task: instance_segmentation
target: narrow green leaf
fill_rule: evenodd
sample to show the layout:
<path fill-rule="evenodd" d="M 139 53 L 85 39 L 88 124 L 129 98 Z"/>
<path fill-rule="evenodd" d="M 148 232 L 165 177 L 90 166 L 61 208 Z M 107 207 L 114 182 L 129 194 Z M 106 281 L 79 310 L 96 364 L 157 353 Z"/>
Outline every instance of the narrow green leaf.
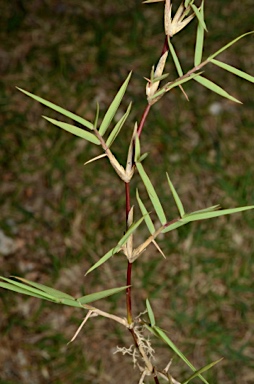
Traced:
<path fill-rule="evenodd" d="M 140 156 L 139 160 L 140 164 L 148 155 L 147 151 L 146 153 L 144 153 Z"/>
<path fill-rule="evenodd" d="M 79 303 L 76 299 L 72 299 L 64 298 L 62 300 L 61 298 L 59 304 L 65 305 L 73 307 L 80 308 L 84 309 L 84 308 L 81 303 Z"/>
<path fill-rule="evenodd" d="M 91 272 L 100 266 L 104 263 L 111 257 L 116 253 L 116 248 L 117 247 L 113 248 L 109 251 L 101 258 L 87 271 L 85 275 L 89 274 Z"/>
<path fill-rule="evenodd" d="M 138 221 L 134 223 L 129 227 L 127 232 L 124 235 L 119 241 L 117 245 L 109 251 L 92 266 L 86 273 L 86 275 L 94 270 L 100 266 L 104 263 L 111 257 L 115 254 L 119 252 L 124 244 L 126 244 L 127 241 L 131 235 L 141 223 L 144 219 L 144 217 L 143 217 L 138 220 Z"/>
<path fill-rule="evenodd" d="M 106 142 L 107 147 L 110 148 L 110 147 L 118 135 L 125 122 L 129 115 L 131 108 L 132 103 L 130 101 L 130 103 L 125 113 L 120 119 L 115 126 L 111 132 Z"/>
<path fill-rule="evenodd" d="M 97 137 L 93 134 L 82 129 L 67 123 L 63 122 L 44 116 L 41 116 L 45 119 L 55 125 L 65 130 L 66 131 L 71 133 L 79 137 L 97 145 L 100 145 L 100 143 Z"/>
<path fill-rule="evenodd" d="M 223 62 L 219 61 L 215 59 L 211 59 L 210 61 L 214 64 L 222 68 L 227 71 L 232 73 L 250 82 L 254 83 L 254 76 L 252 76 L 234 67 Z"/>
<path fill-rule="evenodd" d="M 133 223 L 128 229 L 126 233 L 124 235 L 120 240 L 115 248 L 117 253 L 127 241 L 132 234 L 138 227 L 141 224 L 144 219 L 144 217 L 141 217 L 138 221 Z"/>
<path fill-rule="evenodd" d="M 41 296 L 41 294 L 38 294 L 34 292 L 32 293 L 26 289 L 24 288 L 18 287 L 10 283 L 0 282 L 0 287 L 4 288 L 8 290 L 23 294 L 27 295 L 31 297 L 36 297 L 40 299 L 45 299 L 50 301 L 54 301 L 55 303 L 55 300 L 46 299 L 46 298 Z"/>
<path fill-rule="evenodd" d="M 193 215 L 201 213 L 210 212 L 215 211 L 221 209 L 220 205 L 216 205 L 203 209 L 191 212 L 192 213 L 185 214 L 185 216 Z"/>
<path fill-rule="evenodd" d="M 71 119 L 83 125 L 91 130 L 93 129 L 93 124 L 90 122 L 73 113 L 54 104 L 53 103 L 46 100 L 33 94 L 22 89 L 18 87 L 15 87 L 19 90 L 25 94 L 29 96 L 35 100 L 54 110 Z"/>
<path fill-rule="evenodd" d="M 223 89 L 216 84 L 209 80 L 201 76 L 198 76 L 193 79 L 196 81 L 207 88 L 220 95 L 234 102 L 242 104 L 241 102 L 229 94 Z"/>
<path fill-rule="evenodd" d="M 200 374 L 210 369 L 217 364 L 223 360 L 223 358 L 221 358 L 213 362 L 208 364 L 195 372 L 185 381 L 184 382 L 183 384 L 188 384 L 189 382 Z"/>
<path fill-rule="evenodd" d="M 96 131 L 98 123 L 99 115 L 99 104 L 97 101 L 96 106 L 96 111 L 95 120 L 93 126 Z"/>
<path fill-rule="evenodd" d="M 173 46 L 171 42 L 169 36 L 168 39 L 168 43 L 170 51 L 171 54 L 176 68 L 178 73 L 179 77 L 183 76 L 183 73 L 180 62 Z"/>
<path fill-rule="evenodd" d="M 86 295 L 77 299 L 81 304 L 87 304 L 115 294 L 120 292 L 126 289 L 129 286 L 122 286 L 124 287 L 114 288 L 98 292 L 92 294 Z"/>
<path fill-rule="evenodd" d="M 202 22 L 199 21 L 198 23 L 196 39 L 195 52 L 194 61 L 194 65 L 196 66 L 200 64 L 202 60 L 203 47 L 204 43 L 204 33 L 205 27 Z M 204 0 L 203 0 L 201 4 L 200 11 L 198 11 L 198 13 L 204 22 Z"/>
<path fill-rule="evenodd" d="M 108 128 L 111 122 L 117 111 L 120 104 L 125 93 L 131 76 L 131 71 L 130 73 L 123 84 L 122 85 L 119 90 L 112 102 L 104 117 L 100 127 L 99 130 L 100 135 L 103 136 Z"/>
<path fill-rule="evenodd" d="M 55 302 L 59 302 L 59 299 L 58 299 L 53 296 L 52 295 L 30 286 L 26 284 L 21 283 L 13 279 L 9 279 L 7 278 L 1 277 L 1 280 L 3 280 L 10 284 L 10 286 L 14 287 L 16 288 L 11 290 L 18 292 L 26 294 L 31 296 L 43 298 L 41 299 L 48 299 Z M 10 287 L 8 288 L 11 289 Z M 27 293 L 24 292 L 26 291 Z"/>
<path fill-rule="evenodd" d="M 155 325 L 155 319 L 154 314 L 149 301 L 150 300 L 146 299 L 146 306 L 150 322 L 151 327 L 154 327 Z"/>
<path fill-rule="evenodd" d="M 172 183 L 168 175 L 169 174 L 166 174 L 167 176 L 169 186 L 173 196 L 179 212 L 181 217 L 183 217 L 185 214 L 184 208 L 182 203 Z"/>
<path fill-rule="evenodd" d="M 196 369 L 192 364 L 185 356 L 176 346 L 163 331 L 159 327 L 155 326 L 153 328 L 159 337 L 176 353 L 193 371 L 196 371 Z M 201 374 L 198 374 L 198 376 L 204 383 L 209 384 L 206 380 Z"/>
<path fill-rule="evenodd" d="M 153 84 L 159 81 L 161 81 L 168 77 L 169 75 L 170 74 L 166 73 L 162 75 L 157 77 L 153 77 L 153 79 L 151 79 L 151 83 Z"/>
<path fill-rule="evenodd" d="M 38 289 L 48 294 L 53 296 L 58 299 L 59 298 L 66 298 L 74 300 L 75 298 L 70 295 L 63 292 L 47 286 L 42 284 L 31 281 L 20 277 L 13 276 L 15 279 L 25 284 L 29 285 Z"/>
<path fill-rule="evenodd" d="M 204 20 L 204 1 L 202 1 L 200 9 L 200 12 L 199 10 L 193 2 L 191 5 L 191 7 L 197 18 L 200 25 L 202 26 L 203 30 L 206 30 L 207 32 L 207 28 Z"/>
<path fill-rule="evenodd" d="M 213 218 L 225 215 L 236 213 L 248 210 L 254 209 L 254 206 L 247 206 L 243 207 L 239 207 L 230 209 L 225 209 L 217 211 L 207 212 L 200 213 L 198 212 L 194 214 L 186 214 L 182 220 L 187 223 L 188 222 L 202 220 Z"/>
<path fill-rule="evenodd" d="M 148 228 L 148 229 L 152 236 L 155 232 L 155 228 L 148 212 L 139 195 L 138 190 L 136 192 L 136 196 L 141 212 L 144 217 L 144 219 Z"/>
<path fill-rule="evenodd" d="M 250 31 L 250 32 L 245 33 L 239 36 L 238 37 L 227 44 L 210 56 L 209 55 L 208 60 L 211 60 L 212 59 L 218 55 L 231 46 L 239 40 L 246 36 L 254 33 L 254 31 Z"/>
<path fill-rule="evenodd" d="M 166 224 L 167 220 L 163 209 L 159 199 L 152 184 L 143 167 L 141 163 L 137 162 L 136 165 L 137 168 L 143 182 L 145 186 L 150 199 L 152 203 L 156 213 L 161 223 L 162 224 Z"/>

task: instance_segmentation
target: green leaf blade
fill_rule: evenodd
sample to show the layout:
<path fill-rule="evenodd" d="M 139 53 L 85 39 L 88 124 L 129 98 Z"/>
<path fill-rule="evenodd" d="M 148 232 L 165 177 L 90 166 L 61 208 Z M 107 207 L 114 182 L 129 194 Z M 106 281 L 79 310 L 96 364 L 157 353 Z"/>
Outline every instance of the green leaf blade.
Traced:
<path fill-rule="evenodd" d="M 125 245 L 127 241 L 132 234 L 141 223 L 144 219 L 144 217 L 143 217 L 138 220 L 138 221 L 134 223 L 129 227 L 127 231 L 124 235 L 119 241 L 117 245 L 109 251 L 92 266 L 86 273 L 86 275 L 88 274 L 100 266 L 108 260 L 112 256 L 120 251 L 123 245 Z"/>
<path fill-rule="evenodd" d="M 203 220 L 207 219 L 214 218 L 226 215 L 242 212 L 248 210 L 254 209 L 254 206 L 247 206 L 243 207 L 240 207 L 228 209 L 218 210 L 220 211 L 201 212 L 201 214 L 198 210 L 197 213 L 189 214 L 185 215 L 183 219 L 182 219 L 185 223 L 193 221 Z"/>
<path fill-rule="evenodd" d="M 100 145 L 100 143 L 98 139 L 95 135 L 80 128 L 70 124 L 63 122 L 44 116 L 41 116 L 45 119 L 51 123 L 74 135 L 86 140 L 94 144 L 99 145 Z"/>
<path fill-rule="evenodd" d="M 62 298 L 66 298 L 74 300 L 74 297 L 61 291 L 55 289 L 42 284 L 31 281 L 20 277 L 15 277 L 15 279 L 27 285 L 29 285 L 46 293 L 58 299 Z"/>
<path fill-rule="evenodd" d="M 89 274 L 91 272 L 96 269 L 104 263 L 117 252 L 115 250 L 116 248 L 117 247 L 113 248 L 109 251 L 101 258 L 87 271 L 85 275 Z"/>
<path fill-rule="evenodd" d="M 15 277 L 13 278 L 7 279 L 9 278 L 0 277 L 1 280 L 4 280 L 5 283 L 5 287 L 4 287 L 2 282 L 1 281 L 0 286 L 7 288 L 16 292 L 22 293 L 30 296 L 48 300 L 56 302 L 59 302 L 59 299 L 49 294 L 31 286 L 23 283 L 21 283 L 15 280 L 14 281 Z"/>
<path fill-rule="evenodd" d="M 200 25 L 202 26 L 203 30 L 206 30 L 207 32 L 207 28 L 204 19 L 204 0 L 203 0 L 201 4 L 200 11 L 193 2 L 193 4 L 191 4 L 191 7 L 197 18 Z"/>
<path fill-rule="evenodd" d="M 174 47 L 171 42 L 169 36 L 168 38 L 168 43 L 171 55 L 173 59 L 177 72 L 179 77 L 183 76 L 183 70 L 182 70 L 180 62 L 176 53 Z"/>
<path fill-rule="evenodd" d="M 181 359 L 187 364 L 192 371 L 196 371 L 196 369 L 192 364 L 185 356 L 177 347 L 172 341 L 165 333 L 163 330 L 156 326 L 153 327 L 153 328 L 157 334 L 157 336 L 163 340 Z M 209 384 L 205 378 L 200 374 L 198 374 L 198 376 L 204 383 Z"/>
<path fill-rule="evenodd" d="M 106 144 L 109 149 L 118 135 L 120 133 L 121 129 L 123 126 L 128 117 L 131 110 L 131 106 L 132 104 L 131 101 L 125 113 L 117 123 L 110 134 L 107 140 L 106 139 Z"/>
<path fill-rule="evenodd" d="M 196 66 L 200 64 L 202 60 L 203 49 L 204 43 L 204 36 L 205 26 L 199 19 L 198 23 L 196 39 L 195 51 L 194 60 L 194 65 Z M 201 4 L 200 12 L 199 10 L 198 13 L 200 16 L 203 22 L 204 22 L 204 0 L 203 0 Z"/>
<path fill-rule="evenodd" d="M 245 33 L 239 36 L 224 46 L 213 54 L 208 57 L 208 59 L 209 61 L 221 53 L 228 48 L 234 44 L 239 40 L 246 36 L 254 33 L 254 31 L 250 31 L 250 32 Z"/>
<path fill-rule="evenodd" d="M 126 79 L 120 88 L 112 102 L 105 115 L 102 122 L 100 127 L 99 130 L 100 135 L 103 136 L 108 128 L 112 120 L 116 113 L 124 95 L 126 91 L 130 78 L 132 73 L 130 72 Z"/>
<path fill-rule="evenodd" d="M 201 368 L 195 372 L 185 381 L 184 382 L 183 384 L 187 384 L 193 379 L 198 376 L 202 373 L 205 372 L 210 369 L 217 364 L 223 360 L 223 358 L 221 358 L 213 362 L 208 364 L 205 366 Z"/>
<path fill-rule="evenodd" d="M 63 108 L 58 106 L 55 104 L 44 99 L 29 92 L 22 89 L 23 88 L 16 87 L 17 89 L 25 94 L 30 97 L 44 105 L 57 112 L 77 122 L 91 130 L 93 129 L 93 124 L 90 122 L 71 112 Z"/>
<path fill-rule="evenodd" d="M 144 217 L 145 222 L 150 233 L 152 236 L 155 232 L 155 228 L 154 225 L 146 208 L 139 195 L 138 190 L 136 192 L 136 196 L 141 212 Z"/>
<path fill-rule="evenodd" d="M 172 194 L 176 204 L 181 217 L 182 218 L 185 214 L 184 208 L 182 203 L 172 183 L 168 175 L 169 174 L 166 174 L 167 176 L 168 183 Z"/>
<path fill-rule="evenodd" d="M 146 306 L 148 314 L 148 315 L 150 322 L 151 327 L 154 327 L 156 323 L 155 321 L 155 317 L 149 301 L 150 300 L 146 299 Z"/>
<path fill-rule="evenodd" d="M 211 63 L 215 64 L 215 65 L 220 67 L 227 71 L 232 73 L 252 83 L 254 83 L 254 76 L 252 76 L 234 67 L 223 62 L 219 61 L 215 59 L 210 59 Z"/>
<path fill-rule="evenodd" d="M 201 76 L 197 76 L 193 79 L 205 87 L 221 96 L 226 98 L 237 103 L 243 104 L 240 101 L 229 94 L 223 89 L 216 84 L 206 78 L 205 78 Z"/>
<path fill-rule="evenodd" d="M 79 303 L 83 304 L 87 304 L 101 299 L 115 294 L 120 292 L 126 289 L 129 286 L 122 286 L 124 287 L 114 288 L 98 292 L 83 296 L 77 299 Z"/>
<path fill-rule="evenodd" d="M 152 203 L 156 213 L 162 225 L 166 224 L 167 220 L 163 209 L 159 199 L 151 182 L 143 167 L 141 163 L 137 162 L 136 164 L 138 171 L 145 186 L 150 199 Z"/>

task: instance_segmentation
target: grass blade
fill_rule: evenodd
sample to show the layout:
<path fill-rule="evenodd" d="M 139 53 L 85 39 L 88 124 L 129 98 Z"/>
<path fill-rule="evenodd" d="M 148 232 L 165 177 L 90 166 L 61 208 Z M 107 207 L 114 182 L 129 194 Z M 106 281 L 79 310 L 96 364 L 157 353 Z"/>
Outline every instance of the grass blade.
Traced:
<path fill-rule="evenodd" d="M 109 251 L 101 258 L 87 271 L 85 275 L 86 275 L 94 270 L 100 266 L 108 260 L 112 256 L 120 251 L 122 247 L 127 241 L 132 234 L 141 223 L 144 219 L 144 216 L 137 221 L 137 222 L 132 224 L 129 228 L 128 230 L 120 240 L 116 246 Z"/>
<path fill-rule="evenodd" d="M 138 227 L 142 222 L 144 219 L 144 217 L 141 217 L 138 221 L 132 224 L 131 225 L 128 229 L 126 233 L 124 235 L 120 240 L 115 248 L 117 253 L 127 241 L 132 234 Z"/>
<path fill-rule="evenodd" d="M 4 288 L 6 288 L 16 292 L 22 293 L 30 296 L 48 300 L 56 302 L 59 302 L 59 299 L 50 294 L 48 294 L 40 290 L 30 286 L 26 284 L 21 283 L 13 279 L 16 279 L 14 278 L 10 278 L 10 279 L 2 277 L 0 277 L 0 279 L 5 281 L 6 283 L 5 284 L 1 282 L 0 281 L 0 285 Z"/>
<path fill-rule="evenodd" d="M 205 87 L 220 95 L 221 96 L 226 98 L 237 103 L 243 104 L 241 102 L 229 94 L 223 89 L 216 84 L 206 78 L 205 78 L 201 76 L 197 76 L 193 79 Z"/>
<path fill-rule="evenodd" d="M 33 94 L 22 89 L 18 87 L 15 87 L 19 90 L 28 96 L 29 96 L 35 100 L 48 107 L 53 110 L 54 110 L 71 119 L 83 125 L 91 130 L 93 129 L 93 125 L 92 123 L 69 111 L 63 108 L 58 106 L 53 103 L 46 100 Z"/>
<path fill-rule="evenodd" d="M 87 295 L 81 297 L 77 299 L 78 302 L 82 304 L 87 304 L 93 302 L 120 292 L 126 289 L 128 287 L 126 286 L 122 286 L 124 287 L 114 288 L 102 291 Z"/>
<path fill-rule="evenodd" d="M 93 126 L 96 131 L 98 123 L 99 115 L 99 104 L 97 101 L 96 108 L 96 113 L 94 122 Z"/>
<path fill-rule="evenodd" d="M 176 204 L 181 217 L 182 218 L 185 214 L 184 208 L 182 203 L 172 183 L 168 175 L 167 173 L 167 175 L 168 183 L 174 199 Z"/>
<path fill-rule="evenodd" d="M 139 195 L 138 190 L 136 192 L 136 196 L 141 212 L 144 217 L 144 219 L 148 228 L 148 229 L 152 236 L 155 232 L 155 228 L 148 212 Z"/>
<path fill-rule="evenodd" d="M 137 162 L 136 164 L 138 171 L 145 186 L 150 199 L 152 203 L 156 213 L 162 225 L 166 224 L 167 220 L 163 209 L 159 199 L 152 184 L 143 167 L 141 163 Z"/>
<path fill-rule="evenodd" d="M 210 61 L 214 64 L 222 68 L 227 71 L 232 73 L 250 82 L 254 83 L 254 76 L 252 76 L 234 67 L 223 62 L 219 61 L 215 59 L 211 59 Z"/>
<path fill-rule="evenodd" d="M 107 147 L 110 148 L 110 147 L 118 135 L 125 122 L 129 115 L 131 108 L 132 103 L 130 101 L 130 103 L 125 113 L 117 123 L 110 134 L 106 142 Z"/>
<path fill-rule="evenodd" d="M 85 276 L 91 272 L 96 269 L 104 263 L 117 252 L 115 250 L 116 248 L 117 247 L 113 248 L 109 251 L 101 258 L 86 272 Z"/>
<path fill-rule="evenodd" d="M 201 4 L 200 11 L 193 2 L 193 4 L 191 4 L 191 7 L 197 18 L 200 25 L 202 26 L 203 30 L 206 30 L 207 32 L 207 28 L 204 20 L 204 0 L 203 0 Z"/>
<path fill-rule="evenodd" d="M 97 145 L 100 145 L 100 143 L 97 137 L 93 134 L 75 126 L 67 123 L 63 122 L 44 116 L 41 116 L 45 119 L 55 125 L 74 135 L 75 135 L 90 142 Z"/>
<path fill-rule="evenodd" d="M 220 209 L 221 208 L 220 205 L 216 205 L 203 209 L 186 214 L 189 215 L 194 215 L 198 213 L 209 212 L 215 211 Z"/>
<path fill-rule="evenodd" d="M 149 301 L 150 300 L 146 299 L 146 306 L 150 322 L 151 327 L 154 327 L 155 325 L 155 319 L 154 314 Z"/>
<path fill-rule="evenodd" d="M 254 31 L 250 31 L 250 32 L 245 33 L 239 36 L 238 37 L 227 44 L 210 56 L 209 55 L 208 60 L 211 60 L 212 59 L 218 55 L 231 46 L 239 40 L 246 36 L 254 33 Z"/>
<path fill-rule="evenodd" d="M 198 23 L 196 39 L 195 52 L 194 61 L 194 65 L 196 66 L 200 64 L 202 60 L 203 47 L 204 43 L 204 34 L 205 26 L 199 19 Z M 199 10 L 198 13 L 202 19 L 203 22 L 204 20 L 204 0 L 203 0 L 201 4 L 200 12 Z"/>
<path fill-rule="evenodd" d="M 169 36 L 168 38 L 168 43 L 170 51 L 172 57 L 179 76 L 179 77 L 183 76 L 183 73 L 180 62 L 173 46 L 171 42 Z"/>
<path fill-rule="evenodd" d="M 19 281 L 25 283 L 23 284 L 29 285 L 42 291 L 57 298 L 66 298 L 74 300 L 74 297 L 61 291 L 55 289 L 42 284 L 31 281 L 23 278 L 14 276 L 15 279 Z"/>
<path fill-rule="evenodd" d="M 124 95 L 128 85 L 131 75 L 131 71 L 130 73 L 120 88 L 118 92 L 113 100 L 104 117 L 100 127 L 99 130 L 100 135 L 103 136 L 108 128 L 112 120 L 116 113 Z"/>
<path fill-rule="evenodd" d="M 195 372 L 194 373 L 194 374 L 190 376 L 187 380 L 182 383 L 183 384 L 188 384 L 189 382 L 200 374 L 208 370 L 217 364 L 224 359 L 222 358 L 221 358 L 217 360 L 209 364 L 208 364 Z"/>
<path fill-rule="evenodd" d="M 47 300 L 51 301 L 55 301 L 56 300 L 47 299 L 40 294 L 38 294 L 34 292 L 32 293 L 26 289 L 21 287 L 16 287 L 18 286 L 11 284 L 13 283 L 0 282 L 0 287 L 1 287 L 8 290 L 23 294 L 33 297 L 37 297 L 38 298 Z"/>
<path fill-rule="evenodd" d="M 165 332 L 160 329 L 159 327 L 155 326 L 154 325 L 153 329 L 156 333 L 158 337 L 162 339 L 180 358 L 194 371 L 196 371 L 196 369 L 190 362 L 169 338 L 165 333 Z M 198 374 L 198 376 L 204 383 L 209 384 L 205 378 L 200 374 Z"/>
<path fill-rule="evenodd" d="M 254 209 L 254 206 L 246 206 L 244 207 L 240 207 L 228 209 L 218 210 L 220 211 L 204 212 L 199 213 L 197 210 L 197 213 L 189 214 L 185 215 L 183 219 L 182 220 L 187 223 L 188 222 L 202 220 L 208 219 L 231 214 L 241 212 L 248 210 Z"/>

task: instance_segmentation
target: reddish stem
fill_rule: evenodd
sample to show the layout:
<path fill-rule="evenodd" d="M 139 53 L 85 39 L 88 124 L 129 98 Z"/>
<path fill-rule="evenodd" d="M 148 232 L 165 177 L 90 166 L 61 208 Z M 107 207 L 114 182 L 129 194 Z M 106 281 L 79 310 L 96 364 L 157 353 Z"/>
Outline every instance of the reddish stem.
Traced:
<path fill-rule="evenodd" d="M 128 261 L 127 274 L 127 280 L 126 284 L 128 287 L 126 290 L 126 298 L 127 318 L 128 324 L 133 324 L 132 307 L 131 285 L 132 281 L 132 265 L 133 264 Z M 128 228 L 128 216 L 131 208 L 130 197 L 130 184 L 125 182 L 126 209 L 126 231 Z M 145 109 L 142 116 L 137 132 L 139 138 L 140 138 L 145 122 L 151 107 L 152 106 L 148 104 Z M 167 35 L 165 38 L 164 45 L 162 51 L 161 56 L 167 51 L 169 50 Z M 136 347 L 138 347 L 136 338 L 135 333 L 132 328 L 130 331 L 131 332 L 136 345 Z M 159 384 L 159 380 L 157 376 L 155 374 L 154 379 L 155 384 Z"/>
<path fill-rule="evenodd" d="M 139 125 L 138 130 L 137 132 L 139 137 L 141 136 L 142 130 L 144 125 L 149 112 L 151 107 L 152 106 L 148 104 L 145 109 L 144 111 Z"/>

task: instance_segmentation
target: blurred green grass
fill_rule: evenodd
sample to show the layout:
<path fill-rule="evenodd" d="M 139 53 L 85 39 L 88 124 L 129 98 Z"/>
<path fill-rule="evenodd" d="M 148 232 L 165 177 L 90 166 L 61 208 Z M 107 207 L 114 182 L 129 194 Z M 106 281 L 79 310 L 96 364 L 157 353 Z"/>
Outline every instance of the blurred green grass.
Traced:
<path fill-rule="evenodd" d="M 124 230 L 124 207 L 123 188 L 105 160 L 84 167 L 83 163 L 97 153 L 95 148 L 48 124 L 39 117 L 47 110 L 15 90 L 16 85 L 48 99 L 89 119 L 93 118 L 97 99 L 104 111 L 128 72 L 133 69 L 133 77 L 122 108 L 132 99 L 134 104 L 130 120 L 122 136 L 114 146 L 115 153 L 123 161 L 126 139 L 130 136 L 134 120 L 139 120 L 145 104 L 143 76 L 149 76 L 151 66 L 157 61 L 163 41 L 160 5 L 145 6 L 136 1 L 124 2 L 98 1 L 94 4 L 72 0 L 23 2 L 18 0 L 13 3 L 4 3 L 1 15 L 1 80 L 0 94 L 1 112 L 0 167 L 2 178 L 0 198 L 1 208 L 0 228 L 17 242 L 17 251 L 7 256 L 0 255 L 0 272 L 6 276 L 16 274 L 57 287 L 72 294 L 86 293 L 124 284 L 126 263 L 123 257 L 116 256 L 106 265 L 84 279 L 85 271 L 120 238 Z M 159 324 L 168 331 L 173 340 L 195 365 L 202 366 L 223 356 L 224 362 L 207 374 L 212 383 L 253 383 L 253 308 L 253 213 L 249 213 L 191 225 L 160 239 L 160 244 L 168 258 L 165 262 L 152 247 L 134 266 L 134 309 L 136 314 L 143 311 L 145 298 L 149 295 Z M 253 203 L 253 107 L 254 103 L 251 85 L 212 67 L 206 70 L 210 78 L 220 84 L 226 83 L 226 89 L 243 102 L 243 106 L 234 105 L 193 84 L 185 87 L 191 100 L 188 104 L 176 90 L 152 108 L 143 137 L 143 149 L 149 153 L 145 166 L 168 212 L 176 213 L 164 173 L 168 171 L 188 211 L 219 203 L 226 207 Z M 83 319 L 79 311 L 26 299 L 1 290 L 0 295 L 2 345 L 0 349 L 1 383 L 95 383 L 130 382 L 127 373 L 132 362 L 112 352 L 117 344 L 128 346 L 131 341 L 122 329 L 102 319 L 88 322 L 78 340 L 70 346 L 65 346 Z M 206 6 L 208 30 L 205 52 L 213 52 L 236 36 L 253 28 L 253 15 L 250 11 L 251 1 L 216 1 Z M 253 36 L 223 53 L 223 60 L 253 74 Z M 175 45 L 185 68 L 189 68 L 192 60 L 195 26 L 175 38 Z M 125 316 L 124 296 L 118 295 L 99 306 Z M 172 356 L 156 339 L 157 366 L 165 365 Z M 173 375 L 188 374 L 186 368 L 175 358 L 172 367 Z M 210 108 L 216 104 L 220 109 L 220 115 L 213 115 Z M 146 235 L 144 226 L 136 241 L 143 240 Z M 133 186 L 141 186 L 136 176 Z M 173 74 L 173 66 L 169 64 L 169 72 Z M 133 371 L 137 381 L 138 371 Z"/>

